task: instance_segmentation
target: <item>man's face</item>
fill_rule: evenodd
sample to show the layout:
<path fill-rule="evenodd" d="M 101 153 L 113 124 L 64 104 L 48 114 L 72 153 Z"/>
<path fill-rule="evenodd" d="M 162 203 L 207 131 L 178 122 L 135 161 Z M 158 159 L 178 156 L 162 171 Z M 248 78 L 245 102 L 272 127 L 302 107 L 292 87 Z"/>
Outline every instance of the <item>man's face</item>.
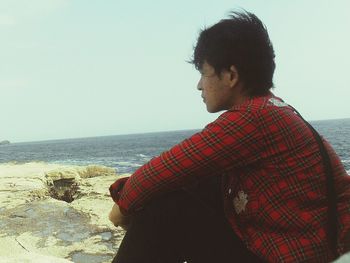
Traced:
<path fill-rule="evenodd" d="M 197 85 L 198 90 L 202 91 L 201 95 L 205 104 L 207 108 L 208 112 L 212 113 L 228 109 L 232 107 L 233 103 L 232 104 L 234 93 L 233 95 L 229 80 L 230 76 L 229 71 L 225 72 L 225 71 L 221 72 L 219 77 L 215 72 L 215 69 L 211 65 L 206 62 L 204 62 L 202 67 L 200 71 L 201 77 Z"/>

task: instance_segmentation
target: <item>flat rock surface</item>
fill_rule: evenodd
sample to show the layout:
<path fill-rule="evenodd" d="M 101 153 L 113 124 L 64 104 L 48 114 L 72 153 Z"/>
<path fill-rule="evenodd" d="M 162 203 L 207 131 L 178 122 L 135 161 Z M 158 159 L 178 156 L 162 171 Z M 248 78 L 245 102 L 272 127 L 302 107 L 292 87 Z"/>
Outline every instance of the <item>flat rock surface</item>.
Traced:
<path fill-rule="evenodd" d="M 74 262 L 95 263 L 110 262 L 115 254 L 124 235 L 124 231 L 119 228 L 115 228 L 108 220 L 108 214 L 113 204 L 108 191 L 109 185 L 118 178 L 114 170 L 110 168 L 101 166 L 65 166 L 57 164 L 35 163 L 28 163 L 24 164 L 0 164 L 0 262 L 50 262 L 54 263 Z"/>

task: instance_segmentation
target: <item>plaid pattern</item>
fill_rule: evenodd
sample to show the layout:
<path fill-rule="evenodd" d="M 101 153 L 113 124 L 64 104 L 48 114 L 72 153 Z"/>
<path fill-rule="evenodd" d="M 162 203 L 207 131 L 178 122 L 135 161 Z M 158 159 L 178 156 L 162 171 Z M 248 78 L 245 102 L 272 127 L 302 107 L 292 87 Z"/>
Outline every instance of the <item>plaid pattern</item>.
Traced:
<path fill-rule="evenodd" d="M 325 174 L 318 146 L 310 130 L 300 118 L 288 106 L 272 95 L 255 98 L 224 113 L 215 121 L 206 126 L 203 130 L 156 157 L 141 167 L 127 180 L 117 180 L 110 188 L 111 196 L 124 213 L 132 213 L 143 206 L 147 201 L 162 194 L 210 176 L 223 176 L 222 191 L 226 217 L 236 233 L 246 244 L 249 249 L 264 259 L 270 262 L 328 262 L 333 259 L 326 238 L 327 208 Z M 332 162 L 338 198 L 339 230 L 339 250 L 341 254 L 350 250 L 350 179 L 343 167 L 340 160 L 329 144 L 325 141 Z"/>

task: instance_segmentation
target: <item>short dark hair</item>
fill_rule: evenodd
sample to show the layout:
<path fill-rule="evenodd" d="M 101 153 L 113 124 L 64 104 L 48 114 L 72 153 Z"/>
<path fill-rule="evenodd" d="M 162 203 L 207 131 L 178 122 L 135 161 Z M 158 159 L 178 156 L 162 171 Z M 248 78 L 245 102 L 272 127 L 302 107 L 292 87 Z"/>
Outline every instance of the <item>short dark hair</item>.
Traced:
<path fill-rule="evenodd" d="M 245 11 L 235 11 L 231 12 L 228 19 L 224 19 L 210 27 L 202 30 L 199 35 L 196 46 L 194 48 L 193 58 L 190 62 L 194 64 L 197 70 L 201 69 L 204 62 L 205 61 L 214 67 L 216 73 L 218 77 L 222 70 L 228 69 L 233 65 L 235 66 L 241 79 L 244 84 L 244 88 L 247 95 L 252 97 L 266 95 L 273 86 L 272 78 L 275 68 L 275 64 L 274 60 L 275 56 L 273 47 L 266 28 L 257 16 L 244 10 Z"/>

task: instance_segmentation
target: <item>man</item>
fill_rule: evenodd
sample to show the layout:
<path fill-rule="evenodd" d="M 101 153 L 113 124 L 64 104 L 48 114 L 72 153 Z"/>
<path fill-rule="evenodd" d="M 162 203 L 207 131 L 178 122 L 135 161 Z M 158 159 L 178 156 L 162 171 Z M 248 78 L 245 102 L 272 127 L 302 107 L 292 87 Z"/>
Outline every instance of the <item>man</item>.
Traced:
<path fill-rule="evenodd" d="M 231 16 L 204 30 L 200 33 L 192 61 L 201 74 L 198 87 L 209 112 L 225 111 L 218 119 L 206 126 L 203 130 L 146 163 L 129 178 L 117 180 L 109 189 L 115 203 L 110 214 L 110 221 L 128 230 L 113 262 L 213 262 L 329 262 L 350 249 L 350 179 L 336 154 L 326 141 L 318 142 L 318 137 L 294 109 L 270 92 L 275 65 L 273 48 L 265 27 L 256 16 L 248 12 L 233 12 Z M 330 235 L 332 230 L 336 231 L 334 240 Z M 325 160 L 327 156 L 330 160 L 329 166 Z M 330 172 L 325 167 L 331 167 Z"/>

